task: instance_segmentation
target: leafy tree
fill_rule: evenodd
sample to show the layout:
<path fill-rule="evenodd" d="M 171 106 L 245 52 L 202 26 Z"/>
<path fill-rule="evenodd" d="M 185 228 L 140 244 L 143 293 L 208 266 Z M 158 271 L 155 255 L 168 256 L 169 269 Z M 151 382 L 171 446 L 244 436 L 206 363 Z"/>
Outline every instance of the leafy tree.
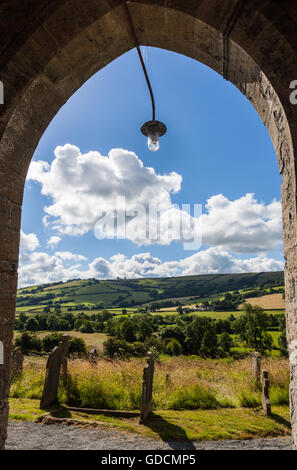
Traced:
<path fill-rule="evenodd" d="M 103 322 L 95 321 L 94 324 L 94 328 L 95 332 L 99 332 L 99 333 L 103 332 L 104 328 L 104 324 Z"/>
<path fill-rule="evenodd" d="M 266 350 L 272 350 L 273 339 L 265 330 L 268 320 L 268 316 L 261 307 L 257 306 L 253 306 L 250 304 L 245 304 L 242 315 L 239 317 L 238 324 L 240 339 L 245 342 L 247 346 L 261 353 L 265 353 Z"/>
<path fill-rule="evenodd" d="M 115 336 L 116 332 L 116 322 L 115 322 L 111 319 L 105 322 L 104 332 L 108 335 L 111 336 Z"/>
<path fill-rule="evenodd" d="M 71 313 L 67 312 L 63 315 L 63 319 L 67 320 L 70 324 L 71 326 L 71 330 L 74 326 L 74 324 L 76 319 L 74 315 Z"/>
<path fill-rule="evenodd" d="M 16 330 L 23 330 L 24 328 L 24 326 L 27 320 L 27 318 L 26 314 L 21 312 L 18 318 L 16 318 L 14 326 L 15 331 Z"/>
<path fill-rule="evenodd" d="M 35 316 L 35 318 L 38 322 L 39 326 L 39 331 L 46 330 L 47 330 L 47 315 L 43 314 L 39 314 Z"/>
<path fill-rule="evenodd" d="M 288 356 L 288 348 L 286 335 L 286 331 L 284 330 L 283 330 L 278 338 L 278 344 L 280 348 L 280 351 L 283 356 Z"/>
<path fill-rule="evenodd" d="M 138 325 L 137 338 L 138 340 L 143 342 L 144 341 L 153 334 L 153 329 L 149 322 L 142 320 Z"/>
<path fill-rule="evenodd" d="M 121 321 L 120 328 L 118 329 L 118 333 L 120 337 L 120 338 L 130 343 L 136 341 L 136 338 L 137 326 L 135 322 L 129 319 L 125 319 L 122 323 Z"/>
<path fill-rule="evenodd" d="M 50 331 L 57 331 L 58 329 L 59 322 L 60 320 L 56 315 L 52 314 L 47 316 L 47 329 Z"/>
<path fill-rule="evenodd" d="M 288 354 L 288 348 L 286 334 L 286 319 L 285 315 L 281 315 L 280 317 L 279 315 L 279 324 L 281 331 L 281 333 L 279 337 L 278 338 L 278 342 L 280 349 L 281 354 L 285 356 L 289 355 Z"/>
<path fill-rule="evenodd" d="M 81 325 L 79 329 L 80 332 L 83 333 L 94 333 L 94 329 L 92 323 L 93 322 L 88 321 L 84 321 Z"/>
<path fill-rule="evenodd" d="M 184 345 L 185 341 L 185 334 L 181 326 L 175 325 L 171 325 L 173 326 L 162 327 L 160 331 L 160 336 L 161 340 L 165 340 L 168 338 L 172 339 L 173 338 L 177 340 L 181 345 Z"/>
<path fill-rule="evenodd" d="M 61 306 L 58 302 L 57 304 L 55 304 L 54 308 L 54 312 L 57 313 L 61 313 Z"/>
<path fill-rule="evenodd" d="M 211 357 L 215 356 L 217 352 L 217 337 L 215 327 L 213 324 L 209 324 L 204 333 L 203 336 L 201 343 L 201 354 L 206 356 Z"/>
<path fill-rule="evenodd" d="M 113 314 L 106 309 L 105 309 L 103 311 L 102 309 L 101 315 L 102 317 L 102 321 L 106 321 L 112 318 Z M 98 320 L 100 321 L 99 318 Z"/>
<path fill-rule="evenodd" d="M 220 336 L 218 340 L 218 344 L 220 348 L 221 347 L 224 352 L 229 353 L 232 346 L 233 346 L 233 342 L 232 338 L 229 333 L 225 332 L 223 332 Z"/>
<path fill-rule="evenodd" d="M 77 319 L 74 324 L 74 328 L 76 331 L 80 331 L 79 330 L 83 322 L 83 319 Z"/>
<path fill-rule="evenodd" d="M 28 331 L 35 332 L 39 330 L 39 324 L 37 320 L 35 318 L 31 317 L 26 321 L 24 328 L 24 329 Z"/>
<path fill-rule="evenodd" d="M 224 332 L 230 333 L 231 331 L 231 326 L 230 321 L 226 320 L 225 320 L 220 319 L 216 321 L 216 330 L 217 334 L 220 334 Z"/>
<path fill-rule="evenodd" d="M 196 317 L 193 321 L 185 326 L 184 330 L 186 338 L 185 339 L 185 352 L 192 354 L 199 354 L 201 351 L 203 338 L 208 328 L 210 328 L 213 322 L 210 318 L 206 317 Z"/>
<path fill-rule="evenodd" d="M 70 331 L 72 329 L 71 326 L 70 322 L 63 318 L 59 320 L 58 326 L 58 330 L 61 331 Z"/>

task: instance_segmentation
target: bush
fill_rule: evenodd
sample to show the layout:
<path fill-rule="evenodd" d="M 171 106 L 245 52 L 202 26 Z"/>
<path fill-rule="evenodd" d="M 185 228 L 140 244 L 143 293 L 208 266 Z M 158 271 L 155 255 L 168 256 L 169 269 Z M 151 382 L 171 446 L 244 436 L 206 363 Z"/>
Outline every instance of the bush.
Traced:
<path fill-rule="evenodd" d="M 48 352 L 52 351 L 53 348 L 57 346 L 62 339 L 62 333 L 60 333 L 54 332 L 50 334 L 43 337 L 42 342 L 42 347 L 43 351 Z"/>
<path fill-rule="evenodd" d="M 75 355 L 81 357 L 86 357 L 88 352 L 87 349 L 87 347 L 85 341 L 81 338 L 75 337 L 71 337 L 71 344 L 69 350 L 69 354 L 71 355 Z"/>
<path fill-rule="evenodd" d="M 143 344 L 144 343 L 138 342 L 134 342 L 132 348 L 133 346 L 133 356 L 137 357 L 141 357 L 145 356 L 147 351 L 146 350 Z"/>
<path fill-rule="evenodd" d="M 79 329 L 80 332 L 83 333 L 94 333 L 94 329 L 92 323 L 89 321 L 84 321 L 81 325 Z"/>
<path fill-rule="evenodd" d="M 133 346 L 128 343 L 124 340 L 120 340 L 112 337 L 103 343 L 103 354 L 110 358 L 115 358 L 117 357 L 122 358 L 126 358 L 130 357 L 133 353 Z"/>
<path fill-rule="evenodd" d="M 168 340 L 166 346 L 166 353 L 172 356 L 174 356 L 181 355 L 183 351 L 182 348 L 181 343 L 180 345 L 179 341 L 174 338 L 172 338 Z"/>
<path fill-rule="evenodd" d="M 20 347 L 21 347 L 21 349 L 24 354 L 32 353 L 40 353 L 42 350 L 42 341 L 34 334 L 27 332 L 23 332 L 21 335 L 16 338 L 15 342 L 15 346 Z"/>
<path fill-rule="evenodd" d="M 58 330 L 61 331 L 69 331 L 73 328 L 71 328 L 71 324 L 68 320 L 64 319 L 61 319 L 59 322 L 58 326 Z"/>
<path fill-rule="evenodd" d="M 144 346 L 147 352 L 148 351 L 154 351 L 160 355 L 165 349 L 165 347 L 163 343 L 157 336 L 153 335 L 151 337 L 147 338 L 144 342 Z"/>

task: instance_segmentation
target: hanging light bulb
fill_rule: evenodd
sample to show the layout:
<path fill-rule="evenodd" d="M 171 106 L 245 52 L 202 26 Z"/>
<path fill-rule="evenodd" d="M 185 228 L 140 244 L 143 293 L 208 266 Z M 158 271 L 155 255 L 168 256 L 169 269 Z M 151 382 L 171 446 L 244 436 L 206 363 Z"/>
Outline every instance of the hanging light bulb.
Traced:
<path fill-rule="evenodd" d="M 159 136 L 156 132 L 155 134 L 149 134 L 148 137 L 148 146 L 149 150 L 154 152 L 158 150 L 159 150 Z"/>
<path fill-rule="evenodd" d="M 152 120 L 144 123 L 141 128 L 141 131 L 144 135 L 148 137 L 148 146 L 149 150 L 154 152 L 158 150 L 159 148 L 159 137 L 165 134 L 166 130 L 167 130 L 166 126 L 162 122 L 154 120 Z"/>

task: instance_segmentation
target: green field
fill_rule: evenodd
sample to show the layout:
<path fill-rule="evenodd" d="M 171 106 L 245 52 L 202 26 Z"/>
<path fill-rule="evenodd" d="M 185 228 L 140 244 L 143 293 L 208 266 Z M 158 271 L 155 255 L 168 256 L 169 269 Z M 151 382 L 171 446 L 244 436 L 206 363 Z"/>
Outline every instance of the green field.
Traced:
<path fill-rule="evenodd" d="M 183 299 L 189 304 L 217 298 L 223 293 L 237 290 L 250 289 L 261 286 L 282 286 L 284 281 L 283 272 L 228 274 L 213 274 L 165 278 L 133 279 L 101 280 L 94 279 L 82 280 L 73 280 L 65 282 L 26 287 L 18 290 L 17 297 L 17 312 L 42 311 L 45 306 L 60 303 L 62 307 L 68 308 L 81 305 L 83 309 L 87 307 L 94 308 L 113 308 L 122 307 L 129 308 L 149 303 L 175 299 Z"/>

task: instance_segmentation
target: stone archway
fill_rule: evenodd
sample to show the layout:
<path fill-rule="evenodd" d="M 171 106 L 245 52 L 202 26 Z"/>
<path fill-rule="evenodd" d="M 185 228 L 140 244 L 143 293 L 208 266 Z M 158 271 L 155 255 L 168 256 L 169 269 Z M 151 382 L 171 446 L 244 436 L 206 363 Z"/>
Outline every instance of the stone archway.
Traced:
<path fill-rule="evenodd" d="M 8 413 L 9 372 L 15 310 L 20 223 L 24 184 L 29 164 L 37 144 L 50 121 L 65 102 L 87 79 L 104 66 L 134 46 L 129 30 L 123 0 L 9 0 L 0 3 L 0 26 L 3 33 L 0 46 L 0 80 L 4 82 L 5 104 L 0 106 L 0 276 L 0 339 L 4 345 L 4 364 L 0 366 L 0 448 L 4 448 Z M 289 100 L 291 81 L 297 79 L 297 29 L 296 20 L 297 6 L 295 0 L 285 0 L 280 3 L 272 0 L 192 0 L 188 2 L 181 0 L 132 0 L 128 3 L 140 44 L 163 48 L 189 56 L 209 66 L 237 86 L 255 107 L 267 128 L 277 153 L 282 180 L 282 194 L 287 319 L 288 340 L 291 352 L 291 415 L 295 447 L 297 447 L 297 305 L 296 280 L 297 274 L 296 195 L 297 109 Z"/>

